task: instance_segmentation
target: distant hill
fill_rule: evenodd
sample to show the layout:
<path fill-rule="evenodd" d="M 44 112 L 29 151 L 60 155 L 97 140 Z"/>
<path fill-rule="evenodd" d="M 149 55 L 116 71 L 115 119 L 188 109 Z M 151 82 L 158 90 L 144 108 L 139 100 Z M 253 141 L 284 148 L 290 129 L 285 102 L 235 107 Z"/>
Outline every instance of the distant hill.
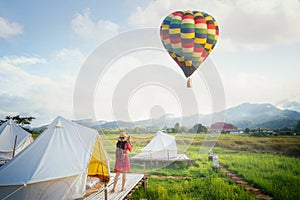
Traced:
<path fill-rule="evenodd" d="M 267 127 L 275 129 L 276 128 L 281 128 L 286 127 L 295 126 L 298 120 L 300 120 L 300 113 L 295 111 L 289 110 L 282 110 L 270 104 L 255 104 L 245 103 L 226 110 L 226 122 L 232 123 L 239 128 L 252 128 Z"/>
<path fill-rule="evenodd" d="M 88 127 L 92 127 L 101 125 L 107 123 L 107 121 L 95 121 L 91 119 L 84 119 L 80 120 L 72 120 L 75 122 L 81 125 L 87 126 Z"/>
<path fill-rule="evenodd" d="M 299 112 L 300 112 L 300 102 L 290 101 L 284 101 L 280 103 L 277 105 L 277 106 L 283 109 L 296 111 Z"/>
<path fill-rule="evenodd" d="M 131 122 L 119 121 L 115 121 L 111 122 L 103 123 L 102 125 L 94 126 L 92 127 L 97 129 L 98 128 L 110 129 L 121 128 L 126 128 L 135 126 L 135 124 Z"/>
<path fill-rule="evenodd" d="M 250 128 L 251 129 L 263 127 L 267 127 L 275 129 L 279 128 L 290 127 L 295 126 L 298 120 L 300 120 L 300 113 L 295 111 L 289 110 L 283 110 L 278 108 L 271 104 L 260 104 L 244 103 L 237 106 L 225 110 L 225 122 L 229 123 L 234 125 L 240 129 Z M 152 119 L 130 122 L 119 121 L 107 122 L 103 121 L 97 122 L 91 125 L 87 123 L 80 122 L 81 124 L 85 124 L 93 128 L 102 128 L 106 129 L 115 128 L 125 128 L 137 126 L 160 127 L 158 128 L 169 127 L 174 127 L 175 124 L 179 122 L 183 126 L 190 128 L 196 124 L 200 123 L 204 125 L 209 126 L 211 123 L 212 114 L 200 115 L 194 115 L 181 118 L 182 117 L 174 117 L 171 115 L 166 115 L 156 119 Z M 223 113 L 219 112 L 220 113 L 214 113 L 215 116 L 221 115 Z"/>
<path fill-rule="evenodd" d="M 266 127 L 268 128 L 277 129 L 287 127 L 294 127 L 300 119 L 300 113 L 289 109 L 280 109 L 271 104 L 260 104 L 244 103 L 239 105 L 225 110 L 225 111 L 212 114 L 201 114 L 183 117 L 175 117 L 169 114 L 156 119 L 150 119 L 130 122 L 122 121 L 114 121 L 110 122 L 106 121 L 94 121 L 90 119 L 75 120 L 75 122 L 88 127 L 96 129 L 105 129 L 126 128 L 140 126 L 153 127 L 157 128 L 172 127 L 177 123 L 180 123 L 181 126 L 185 126 L 189 128 L 193 127 L 195 124 L 200 123 L 208 127 L 212 122 L 212 116 L 217 116 L 221 119 L 223 113 L 225 117 L 224 122 L 232 124 L 240 129 L 250 128 L 250 129 Z M 294 101 L 293 106 L 297 105 Z M 42 131 L 43 129 L 37 129 Z"/>
<path fill-rule="evenodd" d="M 299 120 L 300 119 L 296 120 L 296 119 L 285 118 L 283 119 L 279 119 L 271 121 L 266 122 L 256 125 L 257 129 L 258 128 L 268 127 L 274 129 L 278 129 L 286 127 L 295 127 L 297 123 Z"/>

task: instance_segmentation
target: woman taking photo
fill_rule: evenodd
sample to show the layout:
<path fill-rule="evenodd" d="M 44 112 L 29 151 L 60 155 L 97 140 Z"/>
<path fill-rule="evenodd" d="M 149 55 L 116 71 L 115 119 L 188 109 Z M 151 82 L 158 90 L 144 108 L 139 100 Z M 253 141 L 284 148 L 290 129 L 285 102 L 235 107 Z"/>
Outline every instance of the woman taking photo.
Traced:
<path fill-rule="evenodd" d="M 125 190 L 124 185 L 125 187 L 126 177 L 126 173 L 130 171 L 130 164 L 128 156 L 127 151 L 132 151 L 132 146 L 130 140 L 130 136 L 128 136 L 124 133 L 126 132 L 121 132 L 119 136 L 118 141 L 116 145 L 116 160 L 115 164 L 114 171 L 116 174 L 115 178 L 114 179 L 113 190 L 112 188 L 111 192 L 115 192 L 115 188 L 118 181 L 118 179 L 121 173 L 122 173 L 122 186 L 121 191 L 123 191 Z"/>

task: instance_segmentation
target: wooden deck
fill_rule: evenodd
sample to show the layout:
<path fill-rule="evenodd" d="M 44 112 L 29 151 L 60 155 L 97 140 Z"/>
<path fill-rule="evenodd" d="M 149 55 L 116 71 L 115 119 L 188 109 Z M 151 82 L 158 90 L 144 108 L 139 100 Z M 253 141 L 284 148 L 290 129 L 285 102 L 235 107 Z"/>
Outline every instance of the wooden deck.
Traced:
<path fill-rule="evenodd" d="M 108 199 L 111 200 L 121 200 L 126 199 L 127 196 L 135 189 L 138 184 L 144 181 L 144 174 L 134 174 L 130 173 L 126 174 L 126 181 L 125 186 L 126 190 L 125 191 L 121 191 L 122 175 L 119 176 L 119 179 L 114 193 L 109 192 L 112 190 L 112 189 L 115 176 L 115 173 L 112 173 L 111 176 L 110 180 L 107 186 Z M 105 200 L 105 193 L 104 188 L 101 188 L 100 190 L 92 194 L 85 198 L 85 200 Z"/>

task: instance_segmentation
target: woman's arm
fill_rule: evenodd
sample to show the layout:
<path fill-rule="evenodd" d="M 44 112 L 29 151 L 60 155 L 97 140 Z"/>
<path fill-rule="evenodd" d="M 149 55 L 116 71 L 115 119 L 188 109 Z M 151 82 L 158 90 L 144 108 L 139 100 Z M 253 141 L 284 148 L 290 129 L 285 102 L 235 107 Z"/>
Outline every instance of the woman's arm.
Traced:
<path fill-rule="evenodd" d="M 132 149 L 132 144 L 127 142 L 125 145 L 125 150 L 129 150 L 131 153 Z"/>

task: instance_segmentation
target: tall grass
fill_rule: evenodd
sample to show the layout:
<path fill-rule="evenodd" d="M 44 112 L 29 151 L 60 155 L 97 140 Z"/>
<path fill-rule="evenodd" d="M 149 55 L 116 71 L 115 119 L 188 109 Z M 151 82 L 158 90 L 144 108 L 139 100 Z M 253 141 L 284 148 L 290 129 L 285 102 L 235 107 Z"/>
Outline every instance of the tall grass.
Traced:
<path fill-rule="evenodd" d="M 258 153 L 267 153 L 279 155 L 283 155 L 300 158 L 300 136 L 283 136 L 255 137 L 247 135 L 237 135 L 221 134 L 216 146 L 228 149 L 246 151 Z"/>
<path fill-rule="evenodd" d="M 220 162 L 230 170 L 236 173 L 242 177 L 254 186 L 261 189 L 262 191 L 279 200 L 280 199 L 285 200 L 300 199 L 300 160 L 296 158 L 268 154 L 264 154 L 244 152 L 237 152 L 219 149 L 217 150 L 220 152 L 219 157 Z"/>
<path fill-rule="evenodd" d="M 133 194 L 132 199 L 134 200 L 142 199 L 155 200 L 153 199 L 166 200 L 189 199 L 193 200 L 215 200 L 219 199 L 228 200 L 242 199 L 247 200 L 257 199 L 255 196 L 244 190 L 241 186 L 233 184 L 221 178 L 215 174 L 212 174 L 207 177 L 203 179 L 195 178 L 176 179 L 154 178 L 149 178 L 149 186 L 146 191 L 142 188 L 140 188 Z"/>

